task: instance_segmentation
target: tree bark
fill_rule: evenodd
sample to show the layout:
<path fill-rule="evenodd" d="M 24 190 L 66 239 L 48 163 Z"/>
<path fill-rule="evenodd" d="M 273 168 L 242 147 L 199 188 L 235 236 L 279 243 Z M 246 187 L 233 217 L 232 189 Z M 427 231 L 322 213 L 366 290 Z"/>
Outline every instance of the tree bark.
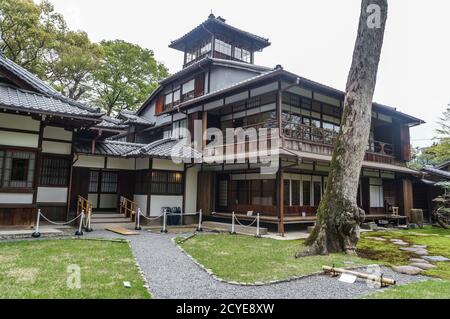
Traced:
<path fill-rule="evenodd" d="M 370 133 L 373 97 L 384 35 L 388 7 L 387 0 L 362 0 L 361 12 L 357 37 L 353 55 L 353 59 L 347 82 L 341 129 L 336 142 L 326 191 L 318 209 L 316 226 L 306 243 L 310 246 L 307 252 L 302 254 L 326 254 L 340 252 L 345 252 L 349 254 L 356 254 L 356 246 L 359 239 L 360 224 L 365 220 L 365 213 L 357 204 L 357 192 L 361 169 L 368 143 Z"/>

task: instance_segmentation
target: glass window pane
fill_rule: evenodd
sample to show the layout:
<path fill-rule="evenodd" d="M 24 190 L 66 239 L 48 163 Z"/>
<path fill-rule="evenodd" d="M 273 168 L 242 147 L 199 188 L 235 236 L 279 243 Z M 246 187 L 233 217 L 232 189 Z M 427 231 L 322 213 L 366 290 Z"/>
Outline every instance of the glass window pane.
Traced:
<path fill-rule="evenodd" d="M 314 185 L 314 206 L 317 207 L 319 206 L 322 196 L 322 191 L 321 182 L 316 182 L 315 180 Z"/>
<path fill-rule="evenodd" d="M 303 181 L 302 185 L 303 187 L 303 206 L 311 206 L 311 182 L 309 181 Z"/>

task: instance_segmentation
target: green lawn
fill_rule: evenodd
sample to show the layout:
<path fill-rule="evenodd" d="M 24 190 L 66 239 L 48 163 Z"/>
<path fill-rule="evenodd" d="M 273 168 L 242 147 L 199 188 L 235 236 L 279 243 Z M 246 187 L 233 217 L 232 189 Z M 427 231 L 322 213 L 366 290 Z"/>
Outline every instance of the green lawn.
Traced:
<path fill-rule="evenodd" d="M 0 243 L 0 298 L 46 298 L 62 298 L 67 299 L 90 298 L 111 298 L 115 299 L 150 298 L 148 291 L 143 287 L 144 283 L 138 272 L 131 250 L 126 242 L 120 242 L 66 239 L 68 240 L 61 240 L 23 241 Z M 81 289 L 69 289 L 67 283 L 69 274 L 67 269 L 71 265 L 79 265 L 81 272 Z M 123 281 L 129 281 L 133 287 L 127 289 L 123 285 Z"/>
<path fill-rule="evenodd" d="M 328 256 L 314 256 L 295 259 L 295 253 L 304 248 L 302 241 L 279 241 L 271 239 L 258 239 L 248 236 L 220 234 L 222 235 L 203 235 L 197 236 L 181 244 L 182 248 L 207 268 L 211 269 L 216 276 L 226 280 L 246 283 L 267 282 L 274 280 L 286 279 L 290 277 L 306 275 L 321 271 L 323 265 L 331 265 L 353 267 L 359 265 L 366 265 L 374 262 L 360 258 L 336 253 Z"/>
<path fill-rule="evenodd" d="M 400 251 L 398 246 L 385 242 L 380 242 L 368 239 L 365 237 L 382 237 L 386 239 L 401 239 L 411 244 L 428 245 L 427 249 L 431 255 L 441 255 L 450 258 L 450 230 L 432 227 L 425 227 L 424 229 L 405 231 L 379 232 L 373 233 L 365 233 L 362 238 L 358 246 L 360 256 L 380 260 L 382 263 L 390 265 L 406 265 L 411 257 L 417 257 L 408 252 Z M 422 274 L 442 280 L 435 280 L 410 284 L 396 287 L 368 296 L 368 298 L 392 298 L 396 299 L 401 298 L 441 298 L 450 299 L 450 262 L 434 263 L 438 268 L 426 271 Z"/>

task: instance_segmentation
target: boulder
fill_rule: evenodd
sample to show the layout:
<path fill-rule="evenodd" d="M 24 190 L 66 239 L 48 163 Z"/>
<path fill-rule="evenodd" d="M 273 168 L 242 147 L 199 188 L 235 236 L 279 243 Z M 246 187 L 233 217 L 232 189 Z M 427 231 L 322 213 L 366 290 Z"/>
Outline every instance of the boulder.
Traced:
<path fill-rule="evenodd" d="M 438 267 L 429 263 L 425 262 L 426 263 L 413 263 L 409 265 L 415 267 L 425 270 L 427 270 L 436 268 Z"/>
<path fill-rule="evenodd" d="M 410 275 L 418 275 L 422 273 L 423 271 L 422 269 L 417 267 L 411 266 L 395 266 L 391 268 L 398 273 Z"/>

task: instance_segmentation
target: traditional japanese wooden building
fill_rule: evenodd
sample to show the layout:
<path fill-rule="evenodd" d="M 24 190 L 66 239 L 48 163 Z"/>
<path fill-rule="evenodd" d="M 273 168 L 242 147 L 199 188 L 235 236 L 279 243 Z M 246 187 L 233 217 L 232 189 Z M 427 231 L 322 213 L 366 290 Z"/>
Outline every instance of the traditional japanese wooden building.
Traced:
<path fill-rule="evenodd" d="M 229 219 L 233 211 L 245 217 L 248 212 L 260 213 L 262 222 L 276 224 L 282 234 L 286 224 L 312 223 L 326 185 L 335 137 L 339 132 L 343 106 L 344 92 L 313 81 L 285 70 L 280 66 L 269 68 L 255 64 L 255 55 L 271 44 L 269 40 L 229 25 L 223 18 L 210 15 L 208 19 L 188 33 L 171 43 L 169 47 L 183 52 L 183 69 L 162 81 L 137 112 L 124 111 L 115 119 L 103 116 L 99 111 L 64 98 L 21 68 L 19 74 L 4 67 L 12 63 L 1 57 L 0 118 L 0 162 L 3 154 L 4 161 L 0 169 L 2 184 L 0 191 L 0 224 L 31 221 L 35 207 L 46 207 L 62 218 L 69 218 L 78 194 L 88 198 L 97 210 L 115 210 L 120 195 L 134 200 L 148 216 L 158 216 L 163 206 L 180 206 L 185 214 L 202 210 L 207 217 Z M 391 215 L 394 207 L 398 207 L 401 214 L 408 216 L 413 206 L 413 183 L 421 174 L 405 166 L 410 159 L 410 128 L 422 124 L 422 120 L 385 105 L 374 103 L 370 138 L 360 180 L 358 202 L 372 220 Z M 230 128 L 278 128 L 278 171 L 271 175 L 261 173 L 262 162 L 242 161 L 215 163 L 203 161 L 198 143 L 187 146 L 183 153 L 194 161 L 177 164 L 171 160 L 171 152 L 186 135 L 185 128 L 194 136 L 195 120 L 201 121 L 201 136 L 211 127 L 225 131 Z M 235 153 L 248 153 L 253 150 L 248 142 L 232 144 Z M 64 113 L 58 108 L 49 110 L 47 104 L 65 106 Z M 210 142 L 204 137 L 201 144 L 206 147 Z M 40 86 L 28 84 L 30 78 Z M 25 125 L 20 121 L 27 121 L 33 125 Z M 12 98 L 11 91 L 19 98 Z"/>

